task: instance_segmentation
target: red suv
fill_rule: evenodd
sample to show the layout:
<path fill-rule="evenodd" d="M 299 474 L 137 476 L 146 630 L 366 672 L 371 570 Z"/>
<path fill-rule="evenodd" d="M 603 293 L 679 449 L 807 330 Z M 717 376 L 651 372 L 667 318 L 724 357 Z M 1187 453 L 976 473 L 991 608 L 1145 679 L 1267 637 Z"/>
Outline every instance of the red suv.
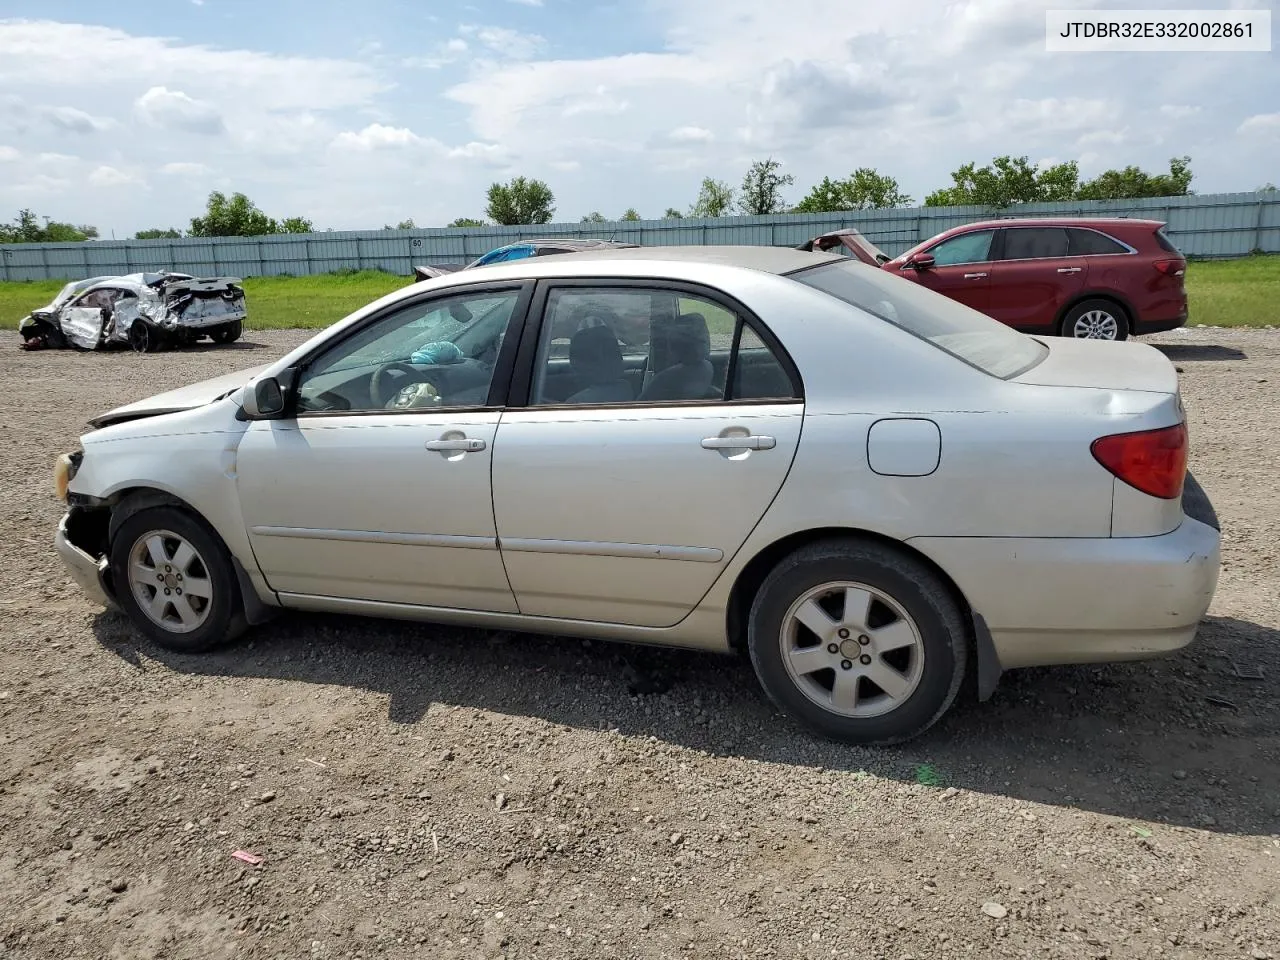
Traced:
<path fill-rule="evenodd" d="M 1184 283 L 1186 260 L 1165 235 L 1163 222 L 1131 219 L 1049 218 L 979 222 L 948 230 L 882 265 L 1022 331 L 1071 337 L 1120 340 L 1129 335 L 1152 333 L 1183 326 L 1189 316 Z"/>
<path fill-rule="evenodd" d="M 840 231 L 811 240 L 808 249 L 844 248 L 841 252 L 896 272 L 1022 331 L 1082 338 L 1121 340 L 1131 334 L 1153 333 L 1185 325 L 1189 314 L 1184 282 L 1186 260 L 1164 233 L 1164 222 L 1121 218 L 1035 218 L 977 222 L 943 232 L 891 260 L 879 253 L 860 235 L 849 240 Z"/>

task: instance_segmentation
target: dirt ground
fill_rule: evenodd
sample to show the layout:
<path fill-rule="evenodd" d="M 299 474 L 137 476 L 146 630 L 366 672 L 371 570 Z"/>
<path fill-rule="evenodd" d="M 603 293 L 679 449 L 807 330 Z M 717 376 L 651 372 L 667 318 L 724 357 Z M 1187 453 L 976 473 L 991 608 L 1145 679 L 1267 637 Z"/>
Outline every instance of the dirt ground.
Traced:
<path fill-rule="evenodd" d="M 959 706 L 923 740 L 885 752 L 818 743 L 771 710 L 744 661 L 692 653 L 629 652 L 615 645 L 353 619 L 284 616 L 215 656 L 177 657 L 143 643 L 123 619 L 93 609 L 69 582 L 50 544 L 59 509 L 48 484 L 54 455 L 72 449 L 87 417 L 113 405 L 277 356 L 303 333 L 251 333 L 243 343 L 154 356 L 18 352 L 14 333 L 0 334 L 0 538 L 0 957 L 43 958 L 510 957 L 1215 958 L 1280 956 L 1280 484 L 1280 331 L 1189 330 L 1154 338 L 1181 369 L 1192 432 L 1192 465 L 1224 520 L 1224 565 L 1219 592 L 1196 645 L 1165 662 L 1012 672 L 989 704 Z M 670 683 L 665 692 L 633 692 L 636 663 Z M 263 858 L 255 867 L 231 857 L 239 849 Z"/>

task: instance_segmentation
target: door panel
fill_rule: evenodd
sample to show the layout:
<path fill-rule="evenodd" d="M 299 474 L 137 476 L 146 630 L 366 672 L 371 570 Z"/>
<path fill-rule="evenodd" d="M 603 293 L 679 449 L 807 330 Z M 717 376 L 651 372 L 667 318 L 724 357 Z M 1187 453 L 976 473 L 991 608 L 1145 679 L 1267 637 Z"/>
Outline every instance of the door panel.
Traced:
<path fill-rule="evenodd" d="M 1052 333 L 1060 310 L 1083 288 L 1088 264 L 1083 256 L 1068 256 L 1068 235 L 1066 229 L 1059 227 L 1014 227 L 1003 230 L 1003 257 L 992 266 L 990 315 L 1015 328 Z"/>
<path fill-rule="evenodd" d="M 101 344 L 103 337 L 105 311 L 99 306 L 73 306 L 64 308 L 61 312 L 59 320 L 60 329 L 67 340 L 77 347 L 84 349 L 95 349 Z"/>
<path fill-rule="evenodd" d="M 739 406 L 715 405 L 507 411 L 497 431 L 493 467 L 494 509 L 507 573 L 523 614 L 658 627 L 674 625 L 693 609 L 764 514 L 785 479 L 798 444 L 803 416 L 801 402 Z M 728 440 L 733 436 L 768 440 Z"/>
<path fill-rule="evenodd" d="M 517 612 L 498 549 L 488 480 L 499 411 L 463 413 L 328 416 L 253 423 L 240 443 L 236 467 L 240 500 L 254 554 L 271 588 L 281 592 L 504 612 Z"/>
<path fill-rule="evenodd" d="M 961 303 L 985 313 L 989 311 L 991 295 L 991 262 L 982 262 L 960 265 L 940 266 L 918 271 L 913 268 L 908 268 L 902 271 L 903 276 Z"/>

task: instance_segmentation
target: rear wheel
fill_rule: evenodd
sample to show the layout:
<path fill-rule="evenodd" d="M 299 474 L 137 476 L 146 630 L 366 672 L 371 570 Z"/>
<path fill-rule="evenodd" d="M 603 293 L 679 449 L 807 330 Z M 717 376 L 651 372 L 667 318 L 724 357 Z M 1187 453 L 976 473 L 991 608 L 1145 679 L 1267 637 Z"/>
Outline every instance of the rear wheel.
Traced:
<path fill-rule="evenodd" d="M 211 340 L 215 343 L 221 344 L 234 342 L 238 340 L 242 333 L 242 320 L 235 320 L 212 331 L 210 335 Z"/>
<path fill-rule="evenodd" d="M 1082 339 L 1097 339 L 1119 341 L 1126 339 L 1129 332 L 1127 314 L 1115 302 L 1104 299 L 1091 299 L 1082 302 L 1071 308 L 1062 320 L 1061 336 Z"/>
<path fill-rule="evenodd" d="M 961 685 L 967 660 L 968 638 L 963 616 L 946 585 L 922 563 L 906 555 L 878 545 L 850 540 L 820 543 L 802 549 L 783 560 L 765 580 L 753 604 L 748 627 L 748 645 L 757 676 L 768 695 L 786 713 L 821 734 L 849 743 L 888 744 L 905 741 L 925 731 L 950 707 Z"/>
<path fill-rule="evenodd" d="M 116 597 L 134 624 L 156 644 L 179 653 L 203 652 L 235 637 L 244 627 L 241 599 L 230 556 L 218 537 L 201 520 L 178 508 L 165 506 L 144 510 L 124 520 L 111 544 L 111 568 Z"/>
<path fill-rule="evenodd" d="M 136 352 L 143 353 L 156 352 L 163 349 L 164 343 L 162 333 L 143 320 L 136 320 L 130 327 L 128 333 L 128 339 L 131 346 Z"/>

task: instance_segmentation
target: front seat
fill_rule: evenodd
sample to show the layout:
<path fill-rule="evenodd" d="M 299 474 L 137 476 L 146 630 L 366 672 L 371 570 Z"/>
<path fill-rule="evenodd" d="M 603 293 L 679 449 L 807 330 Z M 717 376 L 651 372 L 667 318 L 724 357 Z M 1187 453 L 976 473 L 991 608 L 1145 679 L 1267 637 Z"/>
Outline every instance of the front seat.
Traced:
<path fill-rule="evenodd" d="M 584 387 L 567 398 L 564 402 L 573 404 L 616 403 L 631 402 L 634 398 L 634 390 L 625 376 L 624 363 L 620 347 L 611 328 L 603 325 L 580 328 L 571 338 L 569 350 L 569 368 L 577 383 L 586 383 Z"/>
<path fill-rule="evenodd" d="M 639 400 L 650 402 L 706 399 L 713 396 L 712 387 L 714 372 L 710 357 L 710 346 L 708 326 L 704 316 L 698 313 L 682 314 L 662 326 L 669 365 L 655 374 L 642 391 Z"/>

